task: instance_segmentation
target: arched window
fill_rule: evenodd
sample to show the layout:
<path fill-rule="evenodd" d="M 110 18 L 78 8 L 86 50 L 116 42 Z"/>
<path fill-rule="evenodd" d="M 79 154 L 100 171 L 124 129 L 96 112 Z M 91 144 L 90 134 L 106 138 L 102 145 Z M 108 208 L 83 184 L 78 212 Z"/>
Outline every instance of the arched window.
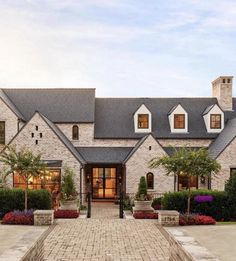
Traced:
<path fill-rule="evenodd" d="M 79 129 L 77 125 L 74 125 L 72 128 L 72 139 L 74 140 L 78 140 L 79 138 Z"/>
<path fill-rule="evenodd" d="M 147 185 L 147 189 L 154 189 L 154 177 L 153 173 L 147 173 L 146 177 Z"/>

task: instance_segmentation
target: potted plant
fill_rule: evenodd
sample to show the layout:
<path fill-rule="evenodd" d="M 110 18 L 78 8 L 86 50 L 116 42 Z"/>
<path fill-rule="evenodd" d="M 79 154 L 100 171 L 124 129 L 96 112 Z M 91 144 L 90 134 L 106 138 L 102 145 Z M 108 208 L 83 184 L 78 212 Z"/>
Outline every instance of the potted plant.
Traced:
<path fill-rule="evenodd" d="M 151 197 L 147 192 L 147 185 L 146 180 L 144 176 L 143 175 L 140 179 L 139 185 L 138 187 L 138 191 L 136 194 L 134 203 L 135 207 L 133 209 L 134 212 L 141 212 L 139 211 L 148 212 L 152 212 L 154 211 L 152 207 L 151 206 L 152 202 Z"/>
<path fill-rule="evenodd" d="M 61 209 L 66 210 L 78 210 L 78 198 L 77 200 L 78 193 L 77 193 L 75 184 L 74 179 L 74 172 L 70 168 L 66 167 L 64 171 L 64 174 L 62 178 L 61 203 Z"/>

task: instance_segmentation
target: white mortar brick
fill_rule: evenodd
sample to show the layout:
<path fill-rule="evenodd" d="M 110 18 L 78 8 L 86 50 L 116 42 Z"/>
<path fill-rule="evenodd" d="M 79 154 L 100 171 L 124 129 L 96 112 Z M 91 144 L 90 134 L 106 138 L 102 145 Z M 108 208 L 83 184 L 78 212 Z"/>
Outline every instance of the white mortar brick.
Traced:
<path fill-rule="evenodd" d="M 174 176 L 166 176 L 166 171 L 162 168 L 153 169 L 149 168 L 149 162 L 152 158 L 157 157 L 161 157 L 166 154 L 160 145 L 156 142 L 154 138 L 150 135 L 132 156 L 126 164 L 126 189 L 127 193 L 136 193 L 138 188 L 139 181 L 141 176 L 146 176 L 147 172 L 152 172 L 154 175 L 154 192 L 161 193 L 174 190 Z M 151 150 L 149 150 L 149 146 L 151 146 Z"/>

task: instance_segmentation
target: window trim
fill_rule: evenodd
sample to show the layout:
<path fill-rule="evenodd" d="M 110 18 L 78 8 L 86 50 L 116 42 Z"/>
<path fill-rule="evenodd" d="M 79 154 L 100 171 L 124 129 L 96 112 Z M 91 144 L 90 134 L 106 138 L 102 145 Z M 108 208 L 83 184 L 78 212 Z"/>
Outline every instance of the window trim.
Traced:
<path fill-rule="evenodd" d="M 78 125 L 73 125 L 72 128 L 72 140 L 79 140 L 79 129 Z M 75 134 L 74 132 L 75 130 Z"/>
<path fill-rule="evenodd" d="M 148 172 L 146 175 L 146 177 L 147 189 L 150 190 L 154 189 L 154 174 L 152 172 Z M 152 187 L 151 185 L 149 188 L 148 183 L 148 176 L 151 176 Z"/>
<path fill-rule="evenodd" d="M 222 119 L 222 115 L 220 114 L 210 114 L 210 128 L 213 129 L 221 129 L 222 127 L 222 121 L 221 123 Z M 220 116 L 220 127 L 213 127 L 212 124 L 212 117 L 216 117 L 214 116 Z"/>
<path fill-rule="evenodd" d="M 0 142 L 0 145 L 5 145 L 6 143 L 6 122 L 4 121 L 0 121 L 0 125 L 2 122 L 4 125 L 4 136 L 3 143 Z"/>
<path fill-rule="evenodd" d="M 137 128 L 140 129 L 149 129 L 149 114 L 145 113 L 141 113 L 137 115 Z M 139 127 L 139 117 L 142 116 L 147 116 L 147 127 Z"/>
<path fill-rule="evenodd" d="M 186 125 L 185 120 L 186 122 L 186 119 L 185 114 L 181 113 L 183 114 L 174 114 L 174 129 L 185 129 Z M 183 127 L 177 127 L 176 124 L 176 116 L 183 116 L 184 118 L 183 124 L 184 122 Z"/>

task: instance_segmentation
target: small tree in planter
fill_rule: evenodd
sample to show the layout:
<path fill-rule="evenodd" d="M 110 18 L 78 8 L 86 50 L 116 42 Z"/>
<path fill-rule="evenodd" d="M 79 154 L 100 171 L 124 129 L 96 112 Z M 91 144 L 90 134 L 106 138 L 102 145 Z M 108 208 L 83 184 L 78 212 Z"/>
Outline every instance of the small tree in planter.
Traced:
<path fill-rule="evenodd" d="M 134 200 L 135 207 L 133 208 L 133 212 L 153 212 L 153 208 L 151 206 L 152 203 L 150 195 L 147 192 L 147 185 L 146 180 L 144 176 L 143 175 L 140 179 L 140 181 L 138 187 L 138 192 L 136 193 L 135 202 Z"/>
<path fill-rule="evenodd" d="M 64 170 L 64 174 L 62 180 L 62 190 L 61 205 L 61 209 L 66 210 L 76 210 L 78 209 L 77 202 L 78 202 L 77 199 L 78 193 L 77 193 L 75 184 L 74 179 L 74 174 L 73 170 L 68 167 L 67 166 Z"/>

